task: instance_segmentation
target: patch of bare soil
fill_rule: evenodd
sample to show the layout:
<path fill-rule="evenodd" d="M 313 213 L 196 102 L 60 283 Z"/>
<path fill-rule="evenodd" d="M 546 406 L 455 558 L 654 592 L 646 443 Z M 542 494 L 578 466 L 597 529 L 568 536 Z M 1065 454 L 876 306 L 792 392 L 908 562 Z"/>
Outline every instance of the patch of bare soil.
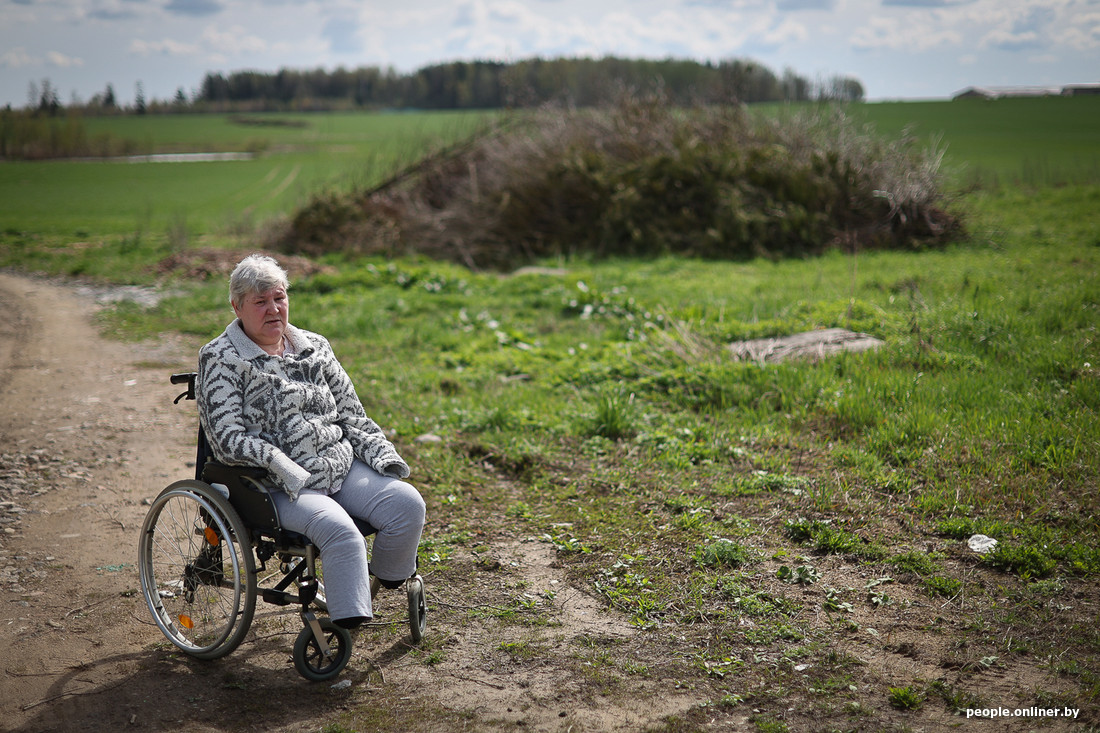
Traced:
<path fill-rule="evenodd" d="M 198 344 L 168 338 L 158 343 L 121 343 L 100 338 L 93 323 L 98 292 L 0 273 L 0 480 L 0 720 L 11 733 L 90 730 L 265 731 L 315 731 L 334 723 L 351 730 L 575 730 L 623 731 L 644 729 L 699 702 L 698 695 L 667 689 L 659 679 L 646 677 L 626 691 L 606 677 L 599 660 L 630 653 L 642 643 L 625 620 L 569 583 L 545 542 L 490 536 L 480 554 L 453 558 L 455 580 L 428 577 L 429 635 L 419 649 L 410 645 L 400 595 L 380 597 L 381 622 L 358 632 L 352 661 L 339 679 L 351 682 L 343 690 L 299 678 L 291 662 L 291 649 L 300 624 L 294 609 L 259 604 L 248 639 L 223 660 L 199 661 L 178 653 L 153 625 L 140 592 L 136 564 L 138 534 L 150 499 L 171 482 L 193 475 L 195 416 L 194 403 L 171 404 L 177 390 L 166 379 L 171 372 L 192 370 Z"/>
<path fill-rule="evenodd" d="M 254 250 L 231 250 L 215 248 L 193 248 L 169 256 L 159 262 L 156 267 L 157 273 L 161 275 L 170 274 L 192 280 L 206 280 L 217 277 L 227 279 L 237 263 L 246 256 L 255 252 L 274 256 L 276 253 Z M 326 268 L 307 258 L 279 253 L 277 257 L 282 267 L 286 269 L 292 280 L 324 271 Z"/>

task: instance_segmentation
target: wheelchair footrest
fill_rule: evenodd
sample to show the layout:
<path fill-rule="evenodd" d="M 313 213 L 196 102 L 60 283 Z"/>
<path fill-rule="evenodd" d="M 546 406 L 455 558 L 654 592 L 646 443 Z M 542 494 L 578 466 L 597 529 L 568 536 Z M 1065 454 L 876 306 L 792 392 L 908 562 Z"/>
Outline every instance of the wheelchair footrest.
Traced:
<path fill-rule="evenodd" d="M 264 602 L 275 605 L 282 606 L 286 606 L 299 601 L 298 596 L 285 591 L 266 588 L 262 590 L 262 598 Z"/>

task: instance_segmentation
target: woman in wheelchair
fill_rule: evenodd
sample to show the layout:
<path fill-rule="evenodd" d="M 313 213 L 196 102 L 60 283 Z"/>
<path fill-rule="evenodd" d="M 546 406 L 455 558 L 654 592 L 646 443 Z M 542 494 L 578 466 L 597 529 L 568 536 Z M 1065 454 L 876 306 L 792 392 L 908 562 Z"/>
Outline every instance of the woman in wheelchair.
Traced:
<path fill-rule="evenodd" d="M 230 278 L 230 300 L 236 319 L 200 352 L 196 397 L 200 420 L 216 460 L 226 464 L 266 468 L 272 483 L 282 490 L 270 492 L 283 528 L 303 535 L 318 548 L 323 562 L 326 599 L 331 620 L 342 628 L 354 628 L 372 617 L 371 574 L 384 586 L 397 588 L 415 573 L 417 549 L 424 523 L 425 503 L 417 490 L 404 480 L 411 471 L 378 425 L 367 416 L 350 379 L 324 337 L 289 324 L 289 284 L 286 272 L 270 257 L 252 254 L 237 265 Z M 376 530 L 369 567 L 364 538 L 352 517 L 364 521 Z"/>

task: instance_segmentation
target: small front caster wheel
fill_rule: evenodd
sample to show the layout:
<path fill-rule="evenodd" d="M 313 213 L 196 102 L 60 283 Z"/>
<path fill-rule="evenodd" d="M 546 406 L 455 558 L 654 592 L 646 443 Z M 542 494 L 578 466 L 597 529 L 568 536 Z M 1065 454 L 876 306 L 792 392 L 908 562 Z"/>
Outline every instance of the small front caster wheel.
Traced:
<path fill-rule="evenodd" d="M 408 608 L 410 629 L 413 642 L 418 644 L 423 638 L 426 630 L 427 614 L 427 608 L 424 582 L 420 575 L 415 575 L 407 581 Z"/>
<path fill-rule="evenodd" d="M 350 660 L 352 648 L 352 639 L 348 630 L 338 626 L 329 619 L 325 618 L 318 621 L 325 641 L 328 647 L 328 654 L 323 653 L 311 627 L 308 623 L 299 634 L 294 645 L 293 656 L 295 668 L 305 678 L 312 681 L 325 681 L 337 676 Z"/>

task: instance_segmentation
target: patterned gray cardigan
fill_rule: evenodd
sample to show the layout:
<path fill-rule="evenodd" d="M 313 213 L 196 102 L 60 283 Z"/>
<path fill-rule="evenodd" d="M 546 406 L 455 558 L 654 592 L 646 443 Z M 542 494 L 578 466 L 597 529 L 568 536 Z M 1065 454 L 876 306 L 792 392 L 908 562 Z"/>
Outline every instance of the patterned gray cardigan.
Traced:
<path fill-rule="evenodd" d="M 408 477 L 410 469 L 380 428 L 365 412 L 351 381 L 323 336 L 288 325 L 286 334 L 295 353 L 282 357 L 268 355 L 245 334 L 239 320 L 232 322 L 221 335 L 200 349 L 197 397 L 199 417 L 216 458 L 223 463 L 267 468 L 274 481 L 294 499 L 303 487 L 333 494 L 346 476 L 355 456 L 380 473 L 398 478 Z"/>

